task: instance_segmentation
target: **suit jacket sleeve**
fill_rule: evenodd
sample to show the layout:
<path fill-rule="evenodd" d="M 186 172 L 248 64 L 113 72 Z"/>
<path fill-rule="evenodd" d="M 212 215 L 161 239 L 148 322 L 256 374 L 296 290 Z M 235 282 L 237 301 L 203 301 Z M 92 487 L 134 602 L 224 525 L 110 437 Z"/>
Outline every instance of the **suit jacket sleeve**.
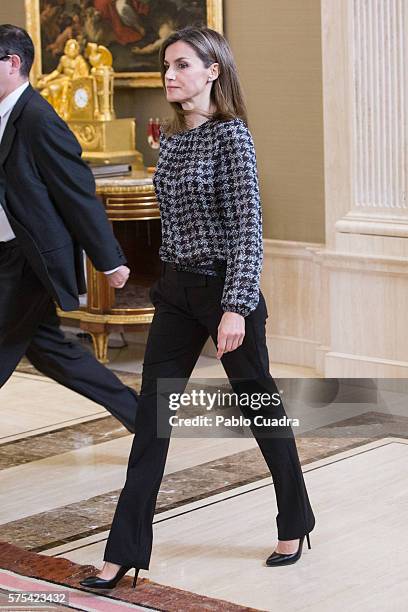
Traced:
<path fill-rule="evenodd" d="M 74 135 L 65 123 L 56 114 L 46 113 L 44 117 L 34 125 L 31 134 L 31 143 L 36 164 L 42 179 L 46 186 L 53 204 L 57 209 L 69 231 L 86 252 L 97 270 L 110 270 L 127 262 L 120 246 L 114 237 L 112 229 L 103 206 L 95 194 L 95 182 L 91 170 L 81 158 L 82 149 Z"/>

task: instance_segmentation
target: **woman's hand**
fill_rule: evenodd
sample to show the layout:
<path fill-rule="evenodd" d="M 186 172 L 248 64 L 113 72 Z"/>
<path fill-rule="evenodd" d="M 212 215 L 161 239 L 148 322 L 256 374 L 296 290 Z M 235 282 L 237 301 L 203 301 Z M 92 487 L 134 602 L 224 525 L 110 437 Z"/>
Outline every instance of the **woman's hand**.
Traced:
<path fill-rule="evenodd" d="M 245 333 L 245 318 L 240 314 L 233 312 L 224 312 L 218 327 L 217 350 L 217 358 L 220 359 L 225 353 L 233 351 L 241 345 L 244 339 Z"/>

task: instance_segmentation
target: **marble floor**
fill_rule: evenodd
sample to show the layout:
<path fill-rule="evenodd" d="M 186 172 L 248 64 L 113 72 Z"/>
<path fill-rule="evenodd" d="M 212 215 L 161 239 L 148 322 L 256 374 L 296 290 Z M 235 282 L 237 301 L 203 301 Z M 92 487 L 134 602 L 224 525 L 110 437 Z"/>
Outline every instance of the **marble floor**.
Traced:
<path fill-rule="evenodd" d="M 155 545 L 151 571 L 139 574 L 160 583 L 263 610 L 370 610 L 387 608 L 387 599 L 407 604 L 408 578 L 405 561 L 406 541 L 400 535 L 406 531 L 406 514 L 397 510 L 399 506 L 406 507 L 408 503 L 407 474 L 399 471 L 400 467 L 408 462 L 408 440 L 394 438 L 368 444 L 307 465 L 305 471 L 305 479 L 308 489 L 313 492 L 313 502 L 318 514 L 315 531 L 310 534 L 312 550 L 306 549 L 300 562 L 292 567 L 270 569 L 261 563 L 270 554 L 274 538 L 273 518 L 277 511 L 270 478 L 264 479 L 183 506 L 158 515 L 155 521 Z M 104 533 L 46 551 L 48 555 L 62 556 L 78 563 L 99 565 L 108 534 Z M 350 533 L 351 521 L 358 538 Z"/>
<path fill-rule="evenodd" d="M 263 563 L 276 544 L 276 502 L 271 478 L 253 437 L 233 433 L 230 437 L 206 438 L 173 437 L 156 509 L 153 554 L 149 571 L 140 571 L 137 589 L 129 588 L 130 578 L 123 580 L 115 591 L 94 594 L 79 588 L 79 581 L 93 566 L 100 567 L 109 527 L 124 479 L 132 436 L 104 409 L 38 374 L 24 361 L 0 392 L 2 415 L 0 430 L 0 610 L 8 609 L 9 593 L 51 591 L 66 593 L 71 608 L 81 610 L 151 609 L 182 612 L 205 610 L 273 610 L 310 612 L 346 610 L 399 612 L 408 609 L 408 570 L 403 556 L 408 545 L 408 390 L 405 382 L 354 380 L 337 382 L 320 380 L 311 369 L 271 363 L 271 370 L 286 396 L 288 413 L 298 416 L 302 424 L 295 432 L 304 475 L 316 517 L 316 526 L 311 535 L 312 550 L 305 548 L 300 562 L 290 567 L 268 568 Z M 110 365 L 127 384 L 139 388 L 143 351 L 139 344 L 110 349 Z M 225 378 L 220 362 L 210 356 L 201 356 L 194 371 L 192 385 Z"/>

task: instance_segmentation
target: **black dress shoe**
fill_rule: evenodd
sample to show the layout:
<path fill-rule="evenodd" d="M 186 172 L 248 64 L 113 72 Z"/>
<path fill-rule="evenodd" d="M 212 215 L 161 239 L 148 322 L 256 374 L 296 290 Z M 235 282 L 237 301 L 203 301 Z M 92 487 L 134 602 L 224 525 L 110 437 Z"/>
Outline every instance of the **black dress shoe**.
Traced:
<path fill-rule="evenodd" d="M 306 536 L 302 536 L 300 539 L 298 549 L 296 552 L 288 554 L 274 552 L 270 555 L 266 561 L 266 565 L 270 567 L 287 565 L 292 564 L 298 561 L 301 557 L 304 538 Z M 306 534 L 308 544 L 308 548 L 311 549 L 310 540 L 309 534 Z"/>
<path fill-rule="evenodd" d="M 116 585 L 131 568 L 132 570 L 132 566 L 121 566 L 118 571 L 116 575 L 111 579 L 107 580 L 101 578 L 97 576 L 91 576 L 79 582 L 81 585 L 89 588 L 100 589 L 110 589 L 115 587 Z M 135 589 L 137 580 L 139 569 L 135 567 L 135 574 L 132 585 Z"/>

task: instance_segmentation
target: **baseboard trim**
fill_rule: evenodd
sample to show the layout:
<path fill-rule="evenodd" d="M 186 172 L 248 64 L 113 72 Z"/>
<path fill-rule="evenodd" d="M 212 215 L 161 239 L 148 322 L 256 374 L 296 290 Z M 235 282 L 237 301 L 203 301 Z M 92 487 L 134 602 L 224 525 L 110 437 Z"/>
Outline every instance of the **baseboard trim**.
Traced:
<path fill-rule="evenodd" d="M 408 378 L 408 362 L 378 358 L 361 355 L 355 355 L 337 352 L 329 352 L 325 356 L 325 366 L 324 375 L 329 378 L 333 377 L 352 378 L 357 377 L 361 378 L 365 377 L 376 378 Z"/>

